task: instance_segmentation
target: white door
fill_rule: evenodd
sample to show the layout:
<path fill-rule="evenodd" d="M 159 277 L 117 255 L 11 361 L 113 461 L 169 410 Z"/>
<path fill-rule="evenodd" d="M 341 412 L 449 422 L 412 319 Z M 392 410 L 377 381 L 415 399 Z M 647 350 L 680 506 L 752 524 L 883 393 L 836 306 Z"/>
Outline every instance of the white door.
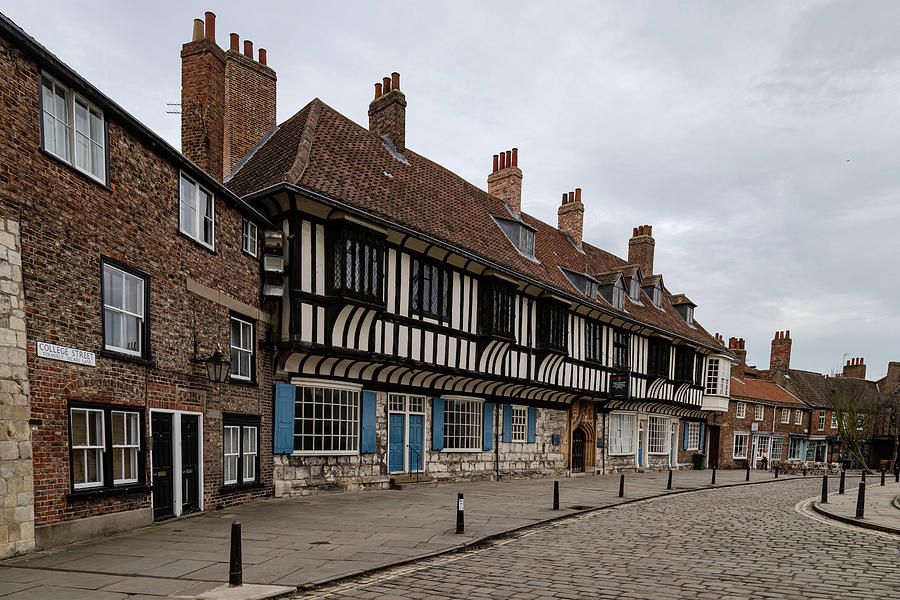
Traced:
<path fill-rule="evenodd" d="M 764 456 L 767 460 L 770 458 L 771 446 L 771 436 L 755 436 L 753 444 L 753 469 L 759 468 L 758 466 L 760 461 Z"/>

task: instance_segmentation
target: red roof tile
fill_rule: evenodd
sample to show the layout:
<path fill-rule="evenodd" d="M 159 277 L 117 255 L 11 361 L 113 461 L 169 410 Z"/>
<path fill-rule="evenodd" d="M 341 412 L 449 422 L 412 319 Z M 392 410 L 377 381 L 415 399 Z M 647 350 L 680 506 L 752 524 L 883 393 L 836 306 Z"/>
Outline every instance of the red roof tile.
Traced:
<path fill-rule="evenodd" d="M 772 381 L 746 378 L 742 380 L 732 376 L 731 381 L 731 395 L 736 397 L 745 398 L 753 400 L 760 400 L 780 404 L 799 405 L 803 406 L 804 403 L 782 387 Z"/>

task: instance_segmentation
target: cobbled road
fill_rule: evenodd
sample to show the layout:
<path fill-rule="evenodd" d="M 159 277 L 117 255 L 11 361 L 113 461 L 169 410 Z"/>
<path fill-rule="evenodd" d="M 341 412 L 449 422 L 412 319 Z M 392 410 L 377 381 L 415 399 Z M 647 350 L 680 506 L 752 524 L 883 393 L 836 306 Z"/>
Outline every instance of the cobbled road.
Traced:
<path fill-rule="evenodd" d="M 821 598 L 900 599 L 900 536 L 879 534 L 812 518 L 795 510 L 799 502 L 817 495 L 821 486 L 817 478 L 679 494 L 595 512 L 531 531 L 471 552 L 440 557 L 297 596 L 301 598 L 408 599 L 439 598 L 504 598 L 733 599 L 768 598 L 791 599 Z"/>

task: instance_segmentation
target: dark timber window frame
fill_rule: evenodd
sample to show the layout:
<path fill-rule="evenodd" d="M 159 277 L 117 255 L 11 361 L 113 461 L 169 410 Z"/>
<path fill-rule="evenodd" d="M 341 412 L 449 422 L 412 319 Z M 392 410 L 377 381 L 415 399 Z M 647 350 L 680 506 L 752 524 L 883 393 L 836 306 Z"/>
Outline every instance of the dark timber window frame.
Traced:
<path fill-rule="evenodd" d="M 478 329 L 480 335 L 510 339 L 514 339 L 515 304 L 516 288 L 514 284 L 495 278 L 481 279 L 479 284 Z"/>
<path fill-rule="evenodd" d="M 585 360 L 591 362 L 601 364 L 603 363 L 603 329 L 604 325 L 601 322 L 585 319 Z"/>
<path fill-rule="evenodd" d="M 666 340 L 659 338 L 651 337 L 648 344 L 648 375 L 664 378 L 668 378 L 669 372 L 669 365 L 671 344 Z"/>
<path fill-rule="evenodd" d="M 537 349 L 554 351 L 567 353 L 569 311 L 567 304 L 551 299 L 543 299 L 538 302 L 537 325 Z"/>
<path fill-rule="evenodd" d="M 414 256 L 411 259 L 410 286 L 410 307 L 412 313 L 444 321 L 450 322 L 452 295 L 452 272 L 447 265 L 424 257 Z"/>
<path fill-rule="evenodd" d="M 342 223 L 331 227 L 329 231 L 326 272 L 332 273 L 328 283 L 329 292 L 334 295 L 357 300 L 381 306 L 385 306 L 384 293 L 384 275 L 385 253 L 384 235 L 360 227 L 356 227 Z"/>
<path fill-rule="evenodd" d="M 677 381 L 693 383 L 695 375 L 696 364 L 695 353 L 692 349 L 684 345 L 679 345 L 675 347 L 675 360 L 674 379 Z"/>
<path fill-rule="evenodd" d="M 628 349 L 629 345 L 629 333 L 620 329 L 613 329 L 613 344 L 612 367 L 621 370 L 628 370 L 630 365 Z"/>

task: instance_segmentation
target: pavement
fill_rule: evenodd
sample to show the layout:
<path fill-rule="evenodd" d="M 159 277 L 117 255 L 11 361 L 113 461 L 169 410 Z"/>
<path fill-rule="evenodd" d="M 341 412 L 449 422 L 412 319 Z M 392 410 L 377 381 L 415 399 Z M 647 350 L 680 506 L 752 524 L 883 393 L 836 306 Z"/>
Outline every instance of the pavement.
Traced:
<path fill-rule="evenodd" d="M 812 506 L 816 511 L 830 518 L 858 526 L 900 535 L 900 483 L 895 482 L 894 477 L 886 477 L 885 487 L 880 485 L 880 474 L 867 476 L 865 494 L 863 506 L 864 518 L 857 518 L 856 514 L 860 477 L 846 477 L 844 494 L 838 494 L 838 478 L 830 478 L 828 500 L 827 504 L 817 500 Z"/>
<path fill-rule="evenodd" d="M 716 486 L 710 486 L 710 470 L 673 472 L 673 490 L 666 491 L 667 472 L 626 474 L 625 498 L 618 498 L 619 475 L 560 478 L 560 510 L 552 510 L 552 480 L 520 480 L 460 483 L 398 491 L 388 490 L 267 500 L 225 510 L 201 513 L 98 540 L 81 542 L 0 562 L 0 598 L 7 600 L 57 598 L 106 600 L 215 597 L 210 593 L 227 581 L 230 526 L 237 519 L 243 526 L 244 583 L 286 586 L 297 590 L 394 566 L 425 560 L 447 552 L 478 546 L 495 537 L 557 519 L 653 497 L 716 487 L 740 486 L 732 489 L 770 489 L 796 487 L 796 480 L 807 487 L 820 487 L 820 478 L 782 477 L 776 480 L 771 472 L 751 471 L 751 483 L 763 484 L 745 487 L 745 471 L 718 471 Z M 465 493 L 465 534 L 455 534 L 457 491 Z M 681 498 L 694 507 L 693 513 L 705 513 L 708 503 L 706 494 L 684 494 Z"/>

